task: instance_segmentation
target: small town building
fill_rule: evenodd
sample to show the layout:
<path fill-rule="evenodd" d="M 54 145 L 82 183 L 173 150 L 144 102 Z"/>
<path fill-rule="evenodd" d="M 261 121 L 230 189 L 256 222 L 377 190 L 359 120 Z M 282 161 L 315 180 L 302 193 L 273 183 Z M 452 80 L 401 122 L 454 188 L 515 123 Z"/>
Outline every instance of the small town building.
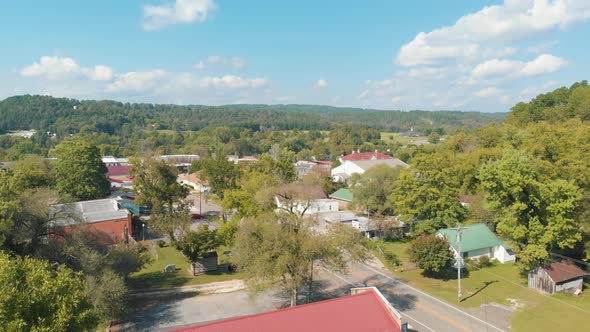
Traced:
<path fill-rule="evenodd" d="M 362 174 L 368 170 L 376 166 L 381 165 L 385 165 L 392 168 L 399 167 L 407 168 L 408 164 L 396 158 L 389 157 L 388 159 L 359 160 L 346 160 L 339 166 L 332 169 L 331 174 L 334 181 L 348 183 L 350 177 L 354 174 Z"/>
<path fill-rule="evenodd" d="M 133 186 L 132 181 L 133 177 L 130 174 L 131 166 L 127 165 L 116 165 L 113 163 L 107 164 L 107 176 L 110 183 L 112 189 L 123 188 L 130 188 Z"/>
<path fill-rule="evenodd" d="M 313 160 L 309 161 L 305 160 L 301 160 L 294 163 L 296 174 L 299 179 L 303 178 L 306 175 L 312 173 L 317 173 L 328 176 L 330 175 L 331 162 L 327 161 L 319 161 Z"/>
<path fill-rule="evenodd" d="M 208 192 L 210 189 L 209 182 L 206 180 L 201 178 L 198 173 L 192 173 L 188 174 L 186 173 L 182 173 L 178 175 L 177 181 L 190 187 L 194 190 L 201 192 Z"/>
<path fill-rule="evenodd" d="M 240 157 L 237 155 L 229 155 L 225 158 L 227 158 L 227 160 L 232 162 L 236 164 L 243 163 L 252 162 L 256 162 L 260 160 L 254 156 L 246 156 Z"/>
<path fill-rule="evenodd" d="M 50 236 L 61 236 L 66 235 L 77 229 L 90 229 L 102 232 L 106 235 L 105 240 L 112 244 L 129 241 L 132 237 L 132 213 L 127 209 L 120 207 L 117 199 L 113 198 L 103 199 L 77 202 L 73 203 L 54 205 L 50 206 L 50 221 L 48 224 L 48 229 Z"/>
<path fill-rule="evenodd" d="M 345 161 L 351 161 L 372 160 L 376 160 L 393 159 L 393 157 L 389 155 L 375 151 L 376 152 L 368 152 L 352 151 L 352 153 L 344 156 L 340 156 L 339 160 L 342 164 Z"/>
<path fill-rule="evenodd" d="M 415 128 L 412 126 L 409 131 L 404 132 L 400 135 L 403 137 L 405 137 L 412 138 L 426 136 L 421 132 L 413 129 Z"/>
<path fill-rule="evenodd" d="M 549 264 L 541 265 L 528 273 L 528 287 L 545 293 L 552 294 L 556 292 L 566 292 L 578 294 L 583 290 L 583 277 L 590 275 L 574 263 L 568 260 L 563 260 L 565 261 L 556 262 Z"/>
<path fill-rule="evenodd" d="M 190 267 L 190 271 L 194 276 L 202 274 L 209 272 L 217 271 L 219 267 L 218 264 L 218 256 L 217 252 L 213 251 L 207 253 L 203 255 L 203 257 L 195 262 L 191 263 Z"/>
<path fill-rule="evenodd" d="M 464 259 L 476 259 L 482 256 L 486 256 L 491 259 L 495 259 L 502 263 L 511 262 L 515 261 L 515 255 L 510 249 L 506 248 L 502 241 L 484 224 L 475 224 L 471 225 L 462 226 L 461 237 L 461 244 L 460 253 L 457 238 L 457 228 L 442 229 L 437 232 L 437 236 L 446 238 L 450 244 L 451 248 L 455 255 L 456 262 L 461 262 L 461 267 Z"/>
<path fill-rule="evenodd" d="M 102 161 L 107 167 L 114 166 L 130 166 L 128 158 L 122 158 L 110 156 L 104 156 L 103 158 L 102 156 Z"/>
<path fill-rule="evenodd" d="M 229 332 L 239 331 L 274 332 L 329 331 L 348 332 L 371 331 L 397 332 L 408 331 L 408 325 L 403 322 L 400 314 L 375 287 L 351 288 L 351 295 L 257 314 L 232 318 L 174 330 L 176 332 L 216 332 L 220 331 Z"/>
<path fill-rule="evenodd" d="M 328 198 L 326 194 L 319 185 L 311 185 L 297 184 L 287 186 L 284 188 L 280 189 L 275 198 L 276 207 L 280 210 L 289 211 L 304 215 L 309 215 L 326 212 L 335 211 L 339 210 L 338 201 Z"/>
<path fill-rule="evenodd" d="M 338 201 L 339 209 L 344 210 L 348 209 L 353 200 L 353 194 L 349 189 L 345 188 L 342 188 L 329 195 L 329 198 L 333 199 L 337 201 Z"/>

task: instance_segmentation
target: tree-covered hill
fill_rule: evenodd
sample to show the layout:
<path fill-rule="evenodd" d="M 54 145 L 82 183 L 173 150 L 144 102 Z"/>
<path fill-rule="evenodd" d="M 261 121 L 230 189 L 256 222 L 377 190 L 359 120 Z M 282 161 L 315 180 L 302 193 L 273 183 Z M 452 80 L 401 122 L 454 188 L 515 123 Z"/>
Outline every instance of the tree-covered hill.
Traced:
<path fill-rule="evenodd" d="M 419 129 L 429 127 L 478 127 L 491 122 L 500 122 L 506 114 L 500 113 L 491 114 L 487 113 L 451 111 L 412 111 L 408 112 L 396 111 L 367 110 L 358 108 L 344 108 L 316 105 L 229 105 L 225 106 L 175 105 L 137 103 L 125 103 L 107 100 L 99 101 L 24 95 L 11 97 L 0 102 L 0 131 L 29 129 L 48 130 L 56 133 L 60 136 L 77 133 L 83 126 L 90 126 L 97 131 L 112 134 L 138 127 L 179 130 L 198 130 L 211 126 L 232 126 L 261 130 L 329 130 L 339 123 L 351 123 L 386 131 L 399 131 L 406 130 L 413 126 Z"/>

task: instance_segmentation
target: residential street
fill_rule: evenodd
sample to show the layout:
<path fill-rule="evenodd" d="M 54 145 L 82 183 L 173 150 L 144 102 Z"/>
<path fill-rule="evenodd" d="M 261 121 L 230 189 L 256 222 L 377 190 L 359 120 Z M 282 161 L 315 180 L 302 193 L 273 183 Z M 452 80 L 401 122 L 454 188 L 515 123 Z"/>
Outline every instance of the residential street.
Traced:
<path fill-rule="evenodd" d="M 376 286 L 411 325 L 414 331 L 467 332 L 491 331 L 500 332 L 509 330 L 511 311 L 495 306 L 487 306 L 483 309 L 461 309 L 422 292 L 393 278 L 386 272 L 377 267 L 354 263 L 346 274 L 335 273 L 316 266 L 314 273 L 313 298 L 316 301 L 350 294 L 350 287 Z M 288 295 L 277 292 L 267 291 L 251 298 L 245 290 L 230 293 L 206 295 L 188 292 L 171 295 L 149 297 L 137 302 L 137 312 L 130 314 L 130 321 L 122 326 L 122 331 L 141 331 L 145 330 L 166 331 L 174 328 L 227 318 L 251 314 L 282 308 L 288 306 Z M 307 302 L 308 288 L 300 289 L 299 303 Z"/>
<path fill-rule="evenodd" d="M 414 330 L 421 331 L 453 332 L 458 331 L 470 332 L 489 331 L 509 331 L 510 311 L 494 306 L 486 306 L 485 310 L 472 310 L 468 312 L 420 291 L 390 276 L 387 272 L 369 265 L 356 263 L 351 265 L 348 273 L 343 275 L 324 270 L 324 273 L 332 275 L 333 282 L 339 282 L 341 287 L 377 286 L 392 304 L 412 326 Z"/>

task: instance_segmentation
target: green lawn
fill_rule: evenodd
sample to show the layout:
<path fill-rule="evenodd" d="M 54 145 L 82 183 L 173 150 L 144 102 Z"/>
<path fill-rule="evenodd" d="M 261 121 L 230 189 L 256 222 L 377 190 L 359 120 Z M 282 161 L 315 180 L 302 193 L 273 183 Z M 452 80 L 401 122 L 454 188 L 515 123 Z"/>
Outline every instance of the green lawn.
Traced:
<path fill-rule="evenodd" d="M 401 133 L 391 132 L 381 132 L 380 135 L 381 140 L 388 144 L 391 143 L 399 143 L 403 145 L 407 145 L 412 144 L 417 141 L 427 139 L 427 137 L 401 137 Z"/>
<path fill-rule="evenodd" d="M 138 272 L 131 275 L 130 279 L 132 287 L 136 289 L 157 288 L 167 288 L 203 284 L 218 281 L 220 281 L 243 278 L 242 274 L 238 272 L 234 273 L 209 273 L 193 277 L 189 272 L 189 263 L 184 256 L 179 251 L 174 248 L 169 246 L 160 248 L 156 246 L 153 250 L 157 253 L 158 258 Z M 163 273 L 160 271 L 168 264 L 175 264 L 177 269 L 176 273 Z M 219 259 L 222 264 L 222 256 L 223 252 L 220 252 Z"/>
<path fill-rule="evenodd" d="M 586 285 L 586 292 L 578 297 L 567 294 L 558 294 L 551 296 L 543 295 L 528 289 L 526 278 L 522 277 L 514 264 L 497 264 L 497 265 L 479 270 L 470 271 L 462 280 L 463 301 L 457 305 L 464 307 L 478 307 L 482 304 L 489 303 L 496 303 L 506 305 L 519 305 L 513 314 L 512 331 L 582 331 L 586 327 L 590 326 L 590 285 Z M 456 278 L 445 280 L 422 277 L 420 270 L 410 270 L 411 265 L 406 251 L 410 244 L 406 242 L 387 242 L 379 241 L 379 245 L 384 252 L 392 252 L 397 254 L 401 262 L 401 266 L 394 266 L 386 261 L 379 250 L 373 250 L 379 259 L 398 277 L 412 285 L 451 303 L 457 304 L 457 282 Z"/>

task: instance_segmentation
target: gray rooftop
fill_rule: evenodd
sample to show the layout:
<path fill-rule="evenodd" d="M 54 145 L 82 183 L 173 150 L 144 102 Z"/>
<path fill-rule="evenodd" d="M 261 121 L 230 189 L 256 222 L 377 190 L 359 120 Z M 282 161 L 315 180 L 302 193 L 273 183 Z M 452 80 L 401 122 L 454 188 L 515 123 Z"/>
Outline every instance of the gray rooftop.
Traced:
<path fill-rule="evenodd" d="M 120 208 L 116 199 L 112 198 L 104 199 L 78 202 L 66 204 L 54 205 L 50 207 L 50 215 L 53 219 L 49 227 L 60 227 L 74 225 L 82 223 L 92 223 L 127 218 L 130 212 L 126 209 Z"/>

